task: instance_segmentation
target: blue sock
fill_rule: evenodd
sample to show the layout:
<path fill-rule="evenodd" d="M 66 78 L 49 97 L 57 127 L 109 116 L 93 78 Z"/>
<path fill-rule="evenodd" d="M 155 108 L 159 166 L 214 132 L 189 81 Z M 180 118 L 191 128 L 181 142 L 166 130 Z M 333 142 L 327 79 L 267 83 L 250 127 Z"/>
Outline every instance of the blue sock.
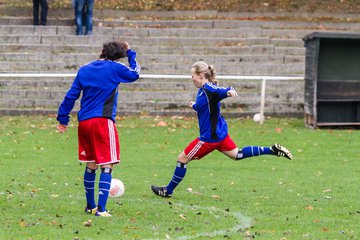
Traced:
<path fill-rule="evenodd" d="M 101 212 L 105 211 L 106 209 L 106 205 L 108 197 L 111 184 L 112 176 L 111 174 L 112 170 L 111 168 L 102 168 L 101 171 L 99 182 L 98 204 L 98 211 Z"/>
<path fill-rule="evenodd" d="M 266 154 L 271 155 L 275 155 L 273 151 L 268 147 L 252 146 L 248 146 L 239 150 L 238 154 L 237 155 L 236 160 L 241 160 L 250 157 L 262 155 Z"/>
<path fill-rule="evenodd" d="M 86 193 L 87 207 L 90 209 L 92 209 L 96 207 L 95 199 L 94 194 L 95 186 L 96 170 L 93 170 L 86 167 L 84 175 L 84 180 L 83 178 L 84 183 L 85 195 Z"/>
<path fill-rule="evenodd" d="M 173 176 L 171 180 L 167 186 L 167 192 L 168 194 L 172 194 L 174 190 L 182 180 L 184 177 L 186 173 L 187 168 L 187 164 L 182 163 L 178 162 L 177 163 Z"/>

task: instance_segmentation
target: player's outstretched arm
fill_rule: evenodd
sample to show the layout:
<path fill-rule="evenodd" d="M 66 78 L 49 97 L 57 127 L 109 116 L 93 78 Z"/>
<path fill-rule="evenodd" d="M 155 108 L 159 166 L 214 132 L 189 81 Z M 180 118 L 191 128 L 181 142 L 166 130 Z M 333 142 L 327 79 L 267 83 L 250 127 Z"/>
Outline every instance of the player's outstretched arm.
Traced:
<path fill-rule="evenodd" d="M 238 95 L 235 89 L 233 88 L 232 88 L 227 92 L 227 96 L 230 97 L 234 97 L 238 96 Z"/>

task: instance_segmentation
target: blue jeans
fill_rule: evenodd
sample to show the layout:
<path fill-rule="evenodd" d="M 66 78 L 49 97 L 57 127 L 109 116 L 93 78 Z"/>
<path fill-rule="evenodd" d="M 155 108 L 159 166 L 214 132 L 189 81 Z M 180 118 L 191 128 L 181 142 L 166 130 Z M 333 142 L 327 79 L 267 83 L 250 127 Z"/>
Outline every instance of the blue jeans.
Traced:
<path fill-rule="evenodd" d="M 94 3 L 94 0 L 76 0 L 75 9 L 76 34 L 79 35 L 83 35 L 83 24 L 84 26 L 85 24 L 86 28 L 85 34 L 87 35 L 91 35 L 92 33 L 92 15 Z M 83 11 L 84 9 L 85 11 L 85 18 L 86 22 L 84 24 L 83 21 L 83 17 L 82 19 Z"/>
<path fill-rule="evenodd" d="M 46 25 L 47 21 L 47 13 L 48 7 L 47 0 L 33 0 L 33 13 L 34 25 L 39 25 L 39 9 L 41 5 L 41 11 L 40 24 L 42 25 Z"/>

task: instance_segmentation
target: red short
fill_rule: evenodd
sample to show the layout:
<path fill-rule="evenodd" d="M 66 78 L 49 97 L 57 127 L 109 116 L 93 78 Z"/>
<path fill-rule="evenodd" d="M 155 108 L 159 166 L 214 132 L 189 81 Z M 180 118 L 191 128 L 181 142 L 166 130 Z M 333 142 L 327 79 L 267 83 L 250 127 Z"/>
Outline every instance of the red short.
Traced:
<path fill-rule="evenodd" d="M 86 120 L 79 122 L 78 133 L 78 140 L 79 150 L 78 148 L 79 161 L 84 162 L 93 162 L 98 165 L 111 164 L 116 164 L 120 162 L 120 151 L 119 140 L 117 131 L 115 123 L 111 120 L 106 118 L 94 118 Z"/>
<path fill-rule="evenodd" d="M 236 148 L 236 145 L 229 135 L 227 135 L 223 141 L 213 143 L 211 142 L 206 142 L 200 141 L 198 137 L 190 143 L 185 149 L 184 151 L 186 155 L 189 159 L 200 159 L 216 149 L 217 150 L 221 152 L 226 151 L 230 151 Z"/>

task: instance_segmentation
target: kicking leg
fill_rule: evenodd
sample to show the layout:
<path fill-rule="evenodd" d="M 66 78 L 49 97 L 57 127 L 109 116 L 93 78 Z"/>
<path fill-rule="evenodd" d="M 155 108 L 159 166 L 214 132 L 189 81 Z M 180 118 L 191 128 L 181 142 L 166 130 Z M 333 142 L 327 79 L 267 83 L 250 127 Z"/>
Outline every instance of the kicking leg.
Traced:
<path fill-rule="evenodd" d="M 285 157 L 291 160 L 292 159 L 292 155 L 290 151 L 284 147 L 279 144 L 274 144 L 274 145 L 270 147 L 252 146 L 248 146 L 241 149 L 240 150 L 237 148 L 233 150 L 229 151 L 223 151 L 224 154 L 235 160 L 240 160 L 251 157 L 262 155 L 274 155 L 280 157 Z"/>

